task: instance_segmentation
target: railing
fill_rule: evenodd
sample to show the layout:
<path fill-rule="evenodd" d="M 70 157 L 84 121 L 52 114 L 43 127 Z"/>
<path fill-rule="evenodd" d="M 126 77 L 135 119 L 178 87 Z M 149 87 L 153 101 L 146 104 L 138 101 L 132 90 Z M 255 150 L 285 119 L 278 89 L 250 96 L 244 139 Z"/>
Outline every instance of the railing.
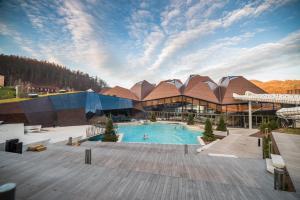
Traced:
<path fill-rule="evenodd" d="M 223 116 L 228 126 L 233 127 L 240 127 L 247 128 L 248 126 L 248 115 L 244 114 L 228 114 L 204 113 L 192 113 L 190 114 L 194 114 L 194 118 L 195 122 L 201 123 L 205 123 L 205 122 L 207 118 L 211 120 L 211 122 L 216 126 L 219 121 L 220 117 Z M 186 122 L 190 113 L 186 112 L 175 112 L 155 111 L 147 111 L 147 116 L 150 120 L 150 116 L 153 114 L 156 116 L 157 120 L 177 121 Z M 262 122 L 267 121 L 269 121 L 276 116 L 273 115 L 252 115 L 253 126 L 255 127 L 259 127 Z"/>

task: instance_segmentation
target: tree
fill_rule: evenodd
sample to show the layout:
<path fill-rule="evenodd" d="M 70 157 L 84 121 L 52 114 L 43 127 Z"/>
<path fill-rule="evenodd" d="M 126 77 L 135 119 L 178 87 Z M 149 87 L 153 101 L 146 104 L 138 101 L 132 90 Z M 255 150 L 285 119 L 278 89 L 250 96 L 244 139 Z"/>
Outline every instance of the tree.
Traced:
<path fill-rule="evenodd" d="M 76 90 L 86 90 L 91 88 L 95 91 L 99 91 L 106 86 L 106 83 L 98 77 L 94 78 L 85 73 L 78 71 L 72 71 L 63 66 L 52 63 L 45 61 L 41 61 L 24 57 L 20 57 L 11 55 L 11 56 L 0 54 L 0 74 L 5 76 L 5 85 L 10 86 L 14 86 L 18 80 L 21 80 L 21 83 L 31 83 L 40 86 L 51 86 L 61 88 L 72 88 Z"/>
<path fill-rule="evenodd" d="M 263 121 L 261 125 L 260 126 L 260 131 L 264 133 L 264 132 L 267 127 L 269 132 L 270 131 L 274 130 L 278 128 L 278 124 L 276 120 L 275 119 L 271 119 L 269 122 Z"/>
<path fill-rule="evenodd" d="M 189 112 L 188 117 L 187 125 L 194 125 L 194 114 L 190 113 Z"/>
<path fill-rule="evenodd" d="M 112 119 L 110 117 L 107 121 L 105 131 L 104 136 L 102 140 L 104 142 L 116 142 L 118 140 L 118 136 L 117 136 L 114 128 Z"/>
<path fill-rule="evenodd" d="M 269 124 L 265 121 L 264 120 L 260 126 L 260 130 L 263 134 L 264 133 L 266 128 L 268 128 L 269 132 L 270 131 L 268 125 Z"/>
<path fill-rule="evenodd" d="M 225 121 L 223 116 L 222 114 L 219 120 L 219 122 L 217 128 L 218 131 L 227 131 L 227 129 Z"/>
<path fill-rule="evenodd" d="M 273 120 L 270 120 L 269 125 L 270 130 L 274 130 L 278 128 L 278 124 L 275 119 L 271 119 Z"/>
<path fill-rule="evenodd" d="M 151 112 L 150 122 L 151 121 L 152 122 L 156 122 L 156 116 L 154 112 Z"/>
<path fill-rule="evenodd" d="M 205 125 L 205 129 L 203 135 L 203 139 L 207 141 L 213 141 L 215 140 L 215 136 L 213 134 L 212 125 L 210 120 L 208 119 L 206 119 Z"/>

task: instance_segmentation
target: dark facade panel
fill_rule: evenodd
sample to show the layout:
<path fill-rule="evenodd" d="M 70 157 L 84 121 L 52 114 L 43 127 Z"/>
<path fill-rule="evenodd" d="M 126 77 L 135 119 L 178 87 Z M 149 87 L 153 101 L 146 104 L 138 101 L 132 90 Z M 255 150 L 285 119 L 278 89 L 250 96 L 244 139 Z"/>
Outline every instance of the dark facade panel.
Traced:
<path fill-rule="evenodd" d="M 12 103 L 6 103 L 0 104 L 0 114 L 13 114 L 24 113 L 24 112 L 20 104 L 20 102 L 14 102 Z"/>
<path fill-rule="evenodd" d="M 52 103 L 53 108 L 57 111 L 58 110 L 74 109 L 85 108 L 86 100 L 86 92 L 79 92 L 81 93 L 66 94 L 56 95 L 50 96 L 48 97 Z"/>
<path fill-rule="evenodd" d="M 95 113 L 98 111 L 96 110 L 102 110 L 102 105 L 100 99 L 100 95 L 96 93 L 93 93 L 89 92 L 88 94 L 87 92 L 86 99 L 85 111 L 86 113 L 90 112 Z"/>
<path fill-rule="evenodd" d="M 26 113 L 26 117 L 28 122 L 28 125 L 42 125 L 44 127 L 49 127 L 55 125 L 56 125 L 57 116 L 56 112 L 52 111 L 46 111 L 42 112 L 38 112 Z"/>
<path fill-rule="evenodd" d="M 42 112 L 53 112 L 54 110 L 51 102 L 49 98 L 47 97 L 40 97 L 42 98 L 31 99 L 33 100 L 24 101 L 20 102 L 20 105 L 25 113 L 25 114 L 29 113 Z"/>
<path fill-rule="evenodd" d="M 24 123 L 25 125 L 29 123 L 28 122 L 27 118 L 24 113 L 11 113 L 13 114 L 7 113 L 9 114 L 0 114 L 0 121 L 4 121 L 4 123 Z"/>
<path fill-rule="evenodd" d="M 126 109 L 133 108 L 133 101 L 129 99 L 127 99 L 116 97 L 103 95 L 99 94 L 102 107 L 102 110 L 111 110 L 122 109 Z"/>
<path fill-rule="evenodd" d="M 84 108 L 80 108 L 78 109 L 74 109 L 60 110 L 56 112 L 57 116 L 57 124 L 55 125 L 62 126 L 70 126 L 87 124 L 85 109 Z"/>

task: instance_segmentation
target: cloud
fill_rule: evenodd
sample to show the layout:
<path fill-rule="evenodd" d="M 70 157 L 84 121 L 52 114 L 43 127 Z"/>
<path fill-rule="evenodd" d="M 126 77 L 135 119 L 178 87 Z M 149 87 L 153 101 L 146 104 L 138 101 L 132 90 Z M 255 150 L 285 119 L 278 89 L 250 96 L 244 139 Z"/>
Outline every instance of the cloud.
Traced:
<path fill-rule="evenodd" d="M 27 55 L 40 59 L 47 60 L 65 65 L 72 69 L 80 70 L 106 79 L 109 84 L 116 84 L 129 87 L 135 82 L 144 79 L 154 82 L 168 78 L 185 78 L 191 73 L 201 73 L 215 77 L 226 75 L 227 73 L 234 74 L 246 73 L 251 74 L 260 73 L 266 69 L 278 71 L 280 66 L 290 69 L 299 63 L 299 57 L 295 49 L 300 47 L 298 43 L 291 44 L 292 36 L 296 42 L 299 35 L 291 35 L 281 40 L 277 38 L 288 33 L 288 29 L 277 33 L 277 26 L 284 29 L 273 19 L 263 16 L 293 0 L 277 0 L 241 2 L 235 2 L 212 0 L 201 1 L 189 0 L 151 1 L 145 0 L 137 2 L 131 1 L 125 4 L 118 1 L 104 3 L 93 0 L 82 1 L 78 0 L 71 1 L 61 0 L 50 3 L 46 0 L 41 0 L 37 2 L 17 0 L 3 2 L 3 8 L 0 12 L 0 34 L 17 48 L 21 48 Z M 277 37 L 271 36 L 266 39 L 270 26 Z M 251 24 L 257 19 L 259 23 Z M 252 59 L 256 60 L 253 62 L 247 62 Z M 247 26 L 252 24 L 251 29 Z M 15 10 L 10 10 L 13 6 Z"/>
<path fill-rule="evenodd" d="M 104 65 L 108 56 L 105 52 L 104 48 L 101 43 L 97 40 L 94 28 L 96 25 L 94 21 L 93 16 L 89 15 L 84 9 L 83 5 L 77 1 L 65 1 L 63 7 L 60 7 L 59 12 L 64 18 L 65 25 L 70 32 L 75 48 L 75 56 L 80 59 L 79 63 L 83 61 L 88 63 L 86 65 L 91 67 L 95 66 L 99 69 L 104 69 Z"/>
<path fill-rule="evenodd" d="M 207 19 L 201 20 L 201 22 L 198 26 L 187 29 L 180 32 L 175 35 L 173 35 L 168 39 L 160 53 L 158 57 L 154 62 L 149 68 L 149 70 L 159 69 L 168 59 L 173 57 L 176 53 L 184 48 L 193 41 L 198 40 L 220 28 L 227 28 L 233 24 L 244 18 L 249 16 L 256 17 L 264 11 L 265 11 L 278 1 L 271 1 L 267 3 L 262 3 L 258 5 L 254 5 L 253 3 L 247 4 L 241 8 L 233 10 L 223 17 L 216 19 L 211 20 Z M 196 10 L 205 7 L 205 4 L 197 4 L 189 9 L 187 12 L 187 16 L 192 17 L 195 12 L 192 8 Z M 289 1 L 287 1 L 280 3 L 282 4 Z"/>
<path fill-rule="evenodd" d="M 198 52 L 189 55 L 180 60 L 175 67 L 179 66 L 183 63 L 189 63 L 186 68 L 182 68 L 179 70 L 175 71 L 173 75 L 182 78 L 183 76 L 187 76 L 190 71 L 211 76 L 213 78 L 218 79 L 223 76 L 230 75 L 242 75 L 251 77 L 262 75 L 259 77 L 267 76 L 271 75 L 273 71 L 288 70 L 286 71 L 294 70 L 294 68 L 300 66 L 300 30 L 299 30 L 276 42 L 265 43 L 249 48 L 234 47 L 237 45 L 255 35 L 247 33 L 242 36 L 227 38 L 218 41 L 207 48 L 199 50 Z M 298 79 L 300 72 L 298 68 Z"/>
<path fill-rule="evenodd" d="M 2 35 L 13 39 L 14 42 L 17 43 L 20 48 L 26 52 L 34 56 L 38 56 L 32 47 L 33 45 L 31 41 L 27 39 L 24 39 L 19 32 L 18 32 L 12 27 L 5 24 L 0 21 L 0 36 Z"/>

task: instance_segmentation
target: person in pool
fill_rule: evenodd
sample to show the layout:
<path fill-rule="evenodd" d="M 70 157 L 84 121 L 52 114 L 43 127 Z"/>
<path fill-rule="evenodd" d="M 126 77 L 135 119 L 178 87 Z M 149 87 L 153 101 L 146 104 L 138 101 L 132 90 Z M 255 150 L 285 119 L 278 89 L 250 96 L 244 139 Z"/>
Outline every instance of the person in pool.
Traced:
<path fill-rule="evenodd" d="M 148 139 L 148 135 L 146 134 L 144 134 L 144 138 L 143 136 L 144 140 Z"/>

